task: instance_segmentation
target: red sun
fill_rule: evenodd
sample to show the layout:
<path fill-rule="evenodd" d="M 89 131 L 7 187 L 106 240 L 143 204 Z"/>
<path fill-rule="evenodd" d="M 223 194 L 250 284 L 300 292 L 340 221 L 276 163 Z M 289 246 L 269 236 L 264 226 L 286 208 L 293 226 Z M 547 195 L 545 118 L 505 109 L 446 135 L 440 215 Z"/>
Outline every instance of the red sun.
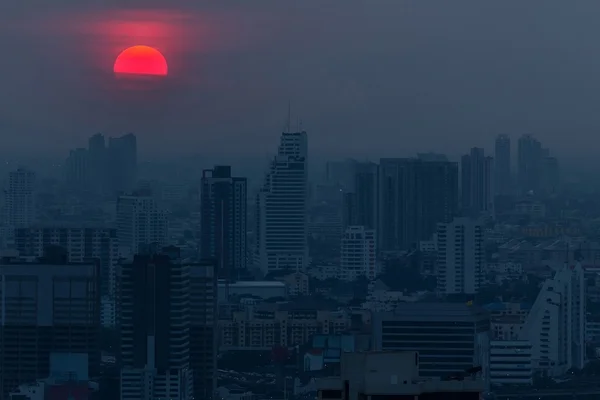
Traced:
<path fill-rule="evenodd" d="M 166 60 L 162 53 L 156 49 L 148 46 L 140 45 L 136 45 L 121 52 L 115 61 L 113 69 L 116 74 L 148 75 L 155 76 L 166 76 L 168 72 L 168 68 Z"/>

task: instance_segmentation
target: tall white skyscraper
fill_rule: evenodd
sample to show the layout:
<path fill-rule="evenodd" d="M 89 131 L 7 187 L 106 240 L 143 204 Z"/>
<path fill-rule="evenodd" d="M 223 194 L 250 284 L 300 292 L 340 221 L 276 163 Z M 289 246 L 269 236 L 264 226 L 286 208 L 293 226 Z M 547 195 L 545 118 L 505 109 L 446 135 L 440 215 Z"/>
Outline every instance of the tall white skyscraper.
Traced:
<path fill-rule="evenodd" d="M 5 220 L 7 225 L 11 227 L 25 227 L 31 225 L 35 219 L 35 202 L 34 195 L 35 173 L 24 168 L 20 168 L 9 173 L 8 187 L 5 192 L 5 207 L 6 215 Z"/>
<path fill-rule="evenodd" d="M 255 266 L 260 268 L 263 273 L 280 269 L 303 270 L 307 267 L 308 261 L 307 230 L 307 202 L 308 196 L 307 173 L 307 132 L 296 132 L 294 133 L 282 133 L 277 155 L 271 162 L 262 188 L 257 196 L 256 234 Z"/>
<path fill-rule="evenodd" d="M 535 369 L 544 370 L 551 376 L 558 376 L 563 374 L 571 368 L 580 369 L 584 367 L 586 362 L 586 345 L 585 338 L 586 316 L 586 303 L 584 270 L 579 263 L 575 265 L 567 264 L 550 279 L 544 283 L 530 311 L 519 335 L 519 339 L 529 341 L 532 346 L 532 357 Z"/>
<path fill-rule="evenodd" d="M 338 277 L 342 280 L 347 281 L 353 281 L 362 276 L 372 280 L 375 279 L 377 271 L 376 264 L 376 250 L 375 231 L 372 229 L 367 229 L 363 226 L 350 226 L 345 231 L 342 237 L 341 244 L 341 263 Z"/>
<path fill-rule="evenodd" d="M 437 259 L 437 273 L 438 291 L 444 295 L 461 294 L 476 294 L 479 290 L 481 278 L 485 261 L 484 238 L 484 230 L 480 220 L 467 218 L 456 218 L 450 223 L 442 223 L 438 225 L 436 240 L 438 254 Z"/>
<path fill-rule="evenodd" d="M 119 196 L 117 203 L 117 233 L 121 256 L 128 256 L 136 254 L 150 245 L 156 245 L 160 247 L 167 245 L 168 225 L 167 212 L 159 206 L 156 201 L 151 195 L 141 194 L 135 194 L 133 195 Z"/>

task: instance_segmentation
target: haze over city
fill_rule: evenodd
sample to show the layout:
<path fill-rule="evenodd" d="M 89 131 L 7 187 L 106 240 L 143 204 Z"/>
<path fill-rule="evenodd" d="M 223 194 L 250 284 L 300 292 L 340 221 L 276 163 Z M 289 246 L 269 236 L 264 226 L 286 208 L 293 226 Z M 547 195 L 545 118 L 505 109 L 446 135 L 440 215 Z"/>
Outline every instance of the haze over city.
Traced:
<path fill-rule="evenodd" d="M 62 0 L 49 4 L 39 1 L 3 2 L 0 6 L 3 90 L 0 100 L 0 125 L 4 135 L 2 150 L 60 154 L 62 141 L 83 142 L 89 133 L 99 131 L 115 134 L 132 130 L 141 137 L 140 150 L 147 155 L 181 154 L 186 152 L 264 155 L 265 148 L 285 123 L 287 102 L 291 100 L 295 116 L 312 132 L 310 147 L 319 153 L 376 157 L 398 151 L 408 154 L 431 149 L 458 155 L 466 143 L 489 145 L 496 134 L 509 132 L 532 133 L 559 150 L 562 156 L 581 159 L 593 157 L 600 120 L 594 109 L 600 97 L 597 15 L 600 7 L 595 1 L 578 2 L 576 7 L 564 1 L 493 2 L 463 1 L 389 2 L 365 3 L 360 1 L 330 2 L 305 1 L 288 4 L 282 1 L 197 3 L 189 1 L 138 1 L 78 2 Z M 160 115 L 146 115 L 146 120 L 129 121 L 117 94 L 111 93 L 111 65 L 120 50 L 141 41 L 164 50 L 172 70 L 167 97 L 160 100 Z"/>

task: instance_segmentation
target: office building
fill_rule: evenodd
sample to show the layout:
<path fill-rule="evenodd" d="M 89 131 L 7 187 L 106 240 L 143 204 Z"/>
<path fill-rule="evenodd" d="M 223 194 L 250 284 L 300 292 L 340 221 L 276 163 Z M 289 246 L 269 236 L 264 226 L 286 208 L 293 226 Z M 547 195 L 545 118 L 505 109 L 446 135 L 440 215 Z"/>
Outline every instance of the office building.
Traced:
<path fill-rule="evenodd" d="M 8 226 L 13 227 L 25 227 L 31 225 L 34 221 L 36 217 L 35 199 L 34 197 L 35 173 L 24 168 L 20 168 L 9 173 L 8 187 L 5 191 L 5 210 L 6 214 L 5 221 Z"/>
<path fill-rule="evenodd" d="M 379 250 L 388 251 L 407 250 L 417 248 L 420 241 L 431 239 L 436 230 L 438 223 L 451 221 L 458 211 L 458 164 L 445 161 L 426 161 L 419 159 L 381 159 L 379 171 L 379 219 L 377 236 Z"/>
<path fill-rule="evenodd" d="M 79 226 L 36 225 L 28 228 L 19 228 L 15 230 L 15 247 L 20 257 L 33 258 L 38 258 L 43 256 L 47 248 L 51 246 L 59 246 L 65 250 L 67 255 L 67 261 L 71 263 L 83 263 L 98 260 L 100 267 L 100 278 L 101 295 L 115 297 L 116 271 L 119 255 L 119 250 L 117 238 L 117 230 L 113 228 L 98 227 L 91 226 L 87 227 Z"/>
<path fill-rule="evenodd" d="M 195 399 L 212 399 L 216 389 L 218 340 L 217 298 L 218 298 L 215 260 L 205 260 L 197 263 L 190 264 L 190 365 L 193 372 L 193 393 Z"/>
<path fill-rule="evenodd" d="M 203 171 L 201 197 L 201 258 L 215 258 L 218 262 L 218 277 L 232 280 L 237 278 L 240 272 L 246 270 L 246 258 L 247 182 L 246 178 L 231 177 L 231 166 L 217 166 L 210 170 Z"/>
<path fill-rule="evenodd" d="M 481 395 L 485 390 L 485 383 L 475 377 L 467 375 L 461 379 L 443 381 L 423 378 L 419 376 L 419 355 L 413 351 L 404 351 L 400 352 L 341 352 L 341 373 L 337 376 L 326 377 L 317 379 L 316 383 L 318 400 L 373 399 L 412 399 L 445 400 L 450 399 L 473 400 L 479 400 Z"/>
<path fill-rule="evenodd" d="M 488 383 L 490 327 L 489 315 L 478 307 L 454 303 L 400 303 L 393 312 L 374 313 L 373 318 L 373 337 L 375 349 L 379 351 L 416 351 L 419 355 L 419 377 L 438 377 L 443 378 L 466 370 L 473 367 L 482 367 L 482 379 Z"/>
<path fill-rule="evenodd" d="M 168 231 L 168 221 L 167 212 L 161 208 L 154 198 L 148 193 L 137 192 L 131 195 L 127 195 L 119 196 L 117 203 L 117 235 L 119 242 L 120 250 L 120 254 L 124 256 L 129 256 L 140 253 L 149 245 L 156 245 L 160 247 L 167 245 Z"/>
<path fill-rule="evenodd" d="M 283 133 L 281 136 L 277 155 L 271 162 L 262 187 L 257 196 L 256 207 L 256 222 L 255 237 L 256 241 L 254 263 L 265 274 L 271 271 L 284 269 L 299 270 L 305 270 L 308 264 L 307 225 L 307 204 L 308 196 L 307 173 L 307 132 Z"/>
<path fill-rule="evenodd" d="M 370 280 L 375 279 L 377 275 L 376 244 L 375 231 L 371 229 L 367 229 L 363 226 L 351 226 L 346 229 L 341 240 L 341 246 L 340 269 L 338 279 L 346 281 L 353 281 L 361 277 L 365 277 Z"/>
<path fill-rule="evenodd" d="M 484 228 L 480 220 L 462 217 L 454 219 L 451 223 L 439 223 L 436 238 L 437 258 L 436 269 L 438 292 L 445 295 L 464 294 L 472 295 L 478 293 L 483 276 L 485 261 Z"/>
<path fill-rule="evenodd" d="M 461 200 L 463 213 L 467 215 L 478 216 L 481 214 L 492 215 L 494 210 L 494 195 L 492 179 L 493 179 L 493 158 L 485 156 L 484 149 L 480 148 L 472 148 L 470 154 L 464 155 L 461 159 L 461 185 L 462 193 Z"/>
<path fill-rule="evenodd" d="M 490 383 L 493 385 L 520 385 L 529 386 L 533 384 L 533 377 L 534 373 L 532 357 L 532 346 L 528 341 L 510 340 L 503 340 L 499 341 L 490 341 Z"/>
<path fill-rule="evenodd" d="M 494 182 L 494 193 L 497 195 L 510 195 L 512 187 L 511 166 L 511 141 L 509 136 L 504 134 L 497 137 L 495 143 Z"/>
<path fill-rule="evenodd" d="M 536 193 L 540 187 L 542 172 L 542 164 L 544 157 L 544 150 L 540 142 L 530 135 L 524 135 L 519 138 L 518 145 L 518 161 L 517 168 L 519 189 L 523 193 L 527 193 L 531 192 Z"/>
<path fill-rule="evenodd" d="M 53 253 L 48 252 L 45 258 L 35 263 L 24 263 L 4 258 L 0 265 L 0 286 L 2 292 L 0 298 L 0 368 L 0 386 L 3 399 L 12 390 L 25 383 L 30 383 L 50 375 L 50 357 L 52 353 L 82 353 L 87 355 L 88 369 L 91 376 L 98 376 L 100 363 L 100 319 L 99 266 L 95 264 L 69 264 L 60 250 L 54 249 Z"/>
<path fill-rule="evenodd" d="M 542 370 L 551 376 L 558 376 L 571 369 L 582 369 L 586 362 L 586 344 L 585 340 L 586 322 L 586 289 L 584 271 L 579 263 L 572 265 L 566 264 L 561 270 L 557 271 L 554 277 L 545 281 L 520 331 L 519 340 L 524 340 L 530 343 L 535 370 Z"/>
<path fill-rule="evenodd" d="M 111 193 L 129 193 L 135 189 L 137 181 L 137 140 L 134 134 L 130 133 L 120 137 L 114 138 L 109 138 L 108 146 L 106 154 L 107 167 Z M 96 139 L 98 142 L 98 151 L 100 151 L 100 140 Z"/>
<path fill-rule="evenodd" d="M 88 185 L 90 189 L 99 194 L 104 194 L 109 188 L 110 169 L 107 156 L 107 150 L 105 138 L 102 134 L 97 133 L 88 140 L 88 174 L 90 181 Z"/>
<path fill-rule="evenodd" d="M 344 192 L 344 215 L 342 219 L 344 229 L 350 226 L 363 226 L 369 229 L 377 230 L 378 222 L 378 165 L 370 162 L 363 163 L 354 163 L 354 180 L 352 191 Z"/>
<path fill-rule="evenodd" d="M 178 254 L 173 254 L 173 248 L 161 253 L 137 254 L 132 261 L 121 264 L 119 312 L 121 348 L 120 356 L 121 374 L 121 399 L 166 399 L 185 400 L 193 398 L 193 378 L 190 361 L 190 266 L 177 261 Z"/>
<path fill-rule="evenodd" d="M 90 183 L 89 166 L 89 159 L 88 150 L 84 148 L 79 148 L 70 151 L 69 155 L 65 163 L 65 180 L 68 189 L 74 191 L 82 191 L 86 190 L 89 183 Z"/>

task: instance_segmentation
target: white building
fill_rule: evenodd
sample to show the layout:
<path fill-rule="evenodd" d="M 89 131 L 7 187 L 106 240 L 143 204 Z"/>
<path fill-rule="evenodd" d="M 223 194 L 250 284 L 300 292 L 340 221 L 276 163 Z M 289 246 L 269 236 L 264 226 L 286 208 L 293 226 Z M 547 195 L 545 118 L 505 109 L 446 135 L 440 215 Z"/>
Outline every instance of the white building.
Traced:
<path fill-rule="evenodd" d="M 450 223 L 442 223 L 438 225 L 436 240 L 437 248 L 437 271 L 438 291 L 444 295 L 459 294 L 476 294 L 479 290 L 485 260 L 484 237 L 482 224 L 479 220 L 466 218 L 456 218 Z"/>
<path fill-rule="evenodd" d="M 157 245 L 159 248 L 167 245 L 168 237 L 168 225 L 167 212 L 158 205 L 156 201 L 151 195 L 127 195 L 119 197 L 117 203 L 117 233 L 121 256 L 126 257 L 139 253 L 145 246 L 152 245 Z"/>
<path fill-rule="evenodd" d="M 582 369 L 585 364 L 586 345 L 585 341 L 586 329 L 586 305 L 584 271 L 580 264 L 572 266 L 566 265 L 556 273 L 554 277 L 545 281 L 534 304 L 531 309 L 519 336 L 519 340 L 528 340 L 532 345 L 532 352 L 534 368 L 545 371 L 550 375 L 554 376 L 559 375 L 572 368 Z"/>
<path fill-rule="evenodd" d="M 490 381 L 492 385 L 532 385 L 533 379 L 532 346 L 528 341 L 509 341 L 490 341 Z"/>
<path fill-rule="evenodd" d="M 305 131 L 295 133 L 282 133 L 277 155 L 272 161 L 263 186 L 257 196 L 256 234 L 256 243 L 254 263 L 265 274 L 274 270 L 287 269 L 305 271 L 308 264 L 307 227 L 307 202 L 308 196 L 307 173 L 307 135 Z"/>
<path fill-rule="evenodd" d="M 341 263 L 338 278 L 345 281 L 355 281 L 359 276 L 364 276 L 371 280 L 376 278 L 377 271 L 375 230 L 367 229 L 363 226 L 349 226 L 343 234 L 341 241 Z"/>
<path fill-rule="evenodd" d="M 21 227 L 31 225 L 36 218 L 35 211 L 34 186 L 35 182 L 35 173 L 24 168 L 20 168 L 9 173 L 8 187 L 5 192 L 5 206 L 6 214 L 5 221 L 8 226 L 15 227 Z"/>

